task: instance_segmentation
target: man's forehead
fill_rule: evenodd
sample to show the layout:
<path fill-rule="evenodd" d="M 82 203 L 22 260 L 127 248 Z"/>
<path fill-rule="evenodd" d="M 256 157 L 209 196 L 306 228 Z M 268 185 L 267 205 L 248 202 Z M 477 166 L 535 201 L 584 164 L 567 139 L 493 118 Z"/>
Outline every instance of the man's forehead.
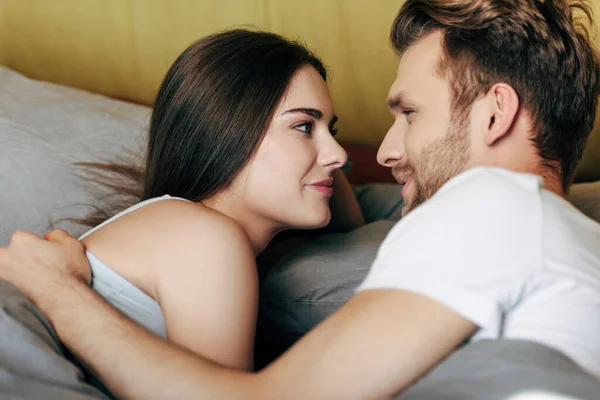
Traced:
<path fill-rule="evenodd" d="M 402 92 L 410 93 L 414 91 L 410 88 L 417 88 L 421 87 L 428 82 L 442 80 L 438 73 L 439 62 L 442 55 L 442 34 L 438 32 L 434 32 L 425 36 L 417 41 L 409 47 L 400 59 L 395 82 L 392 85 L 389 92 L 390 97 L 396 96 Z"/>
<path fill-rule="evenodd" d="M 426 35 L 418 40 L 410 46 L 409 46 L 400 59 L 397 75 L 398 78 L 415 73 L 421 72 L 436 73 L 439 63 L 443 54 L 442 42 L 443 36 L 441 32 L 437 31 Z"/>

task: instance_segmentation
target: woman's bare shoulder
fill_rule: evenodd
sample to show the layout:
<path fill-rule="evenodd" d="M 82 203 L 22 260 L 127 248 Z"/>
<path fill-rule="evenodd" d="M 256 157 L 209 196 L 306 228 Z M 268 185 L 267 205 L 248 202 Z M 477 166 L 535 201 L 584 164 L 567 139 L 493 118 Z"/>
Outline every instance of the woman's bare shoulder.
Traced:
<path fill-rule="evenodd" d="M 219 212 L 197 203 L 174 199 L 155 202 L 140 208 L 106 225 L 83 240 L 86 249 L 137 286 L 142 286 L 153 292 L 156 286 L 156 280 L 165 274 L 180 272 L 195 272 L 215 264 L 226 264 L 234 268 L 248 264 L 255 267 L 254 255 L 250 241 L 244 229 L 233 219 Z"/>

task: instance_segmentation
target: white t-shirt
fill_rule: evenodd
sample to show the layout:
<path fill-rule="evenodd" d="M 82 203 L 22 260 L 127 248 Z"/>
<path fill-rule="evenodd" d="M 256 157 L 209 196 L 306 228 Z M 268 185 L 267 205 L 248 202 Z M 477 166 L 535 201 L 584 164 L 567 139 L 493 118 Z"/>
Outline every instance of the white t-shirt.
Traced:
<path fill-rule="evenodd" d="M 480 327 L 471 340 L 505 338 L 531 340 L 559 350 L 596 376 L 600 376 L 600 224 L 583 215 L 567 201 L 543 188 L 541 177 L 495 168 L 473 168 L 451 179 L 433 197 L 403 218 L 390 232 L 382 244 L 370 272 L 358 290 L 393 288 L 419 293 L 443 303 Z"/>

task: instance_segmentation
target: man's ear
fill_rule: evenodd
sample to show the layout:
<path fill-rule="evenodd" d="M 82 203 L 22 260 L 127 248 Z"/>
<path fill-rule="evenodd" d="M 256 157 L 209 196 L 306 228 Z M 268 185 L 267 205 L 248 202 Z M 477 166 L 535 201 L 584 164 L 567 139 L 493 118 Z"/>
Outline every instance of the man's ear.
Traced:
<path fill-rule="evenodd" d="M 520 104 L 520 101 L 517 93 L 511 86 L 505 83 L 496 83 L 488 92 L 486 96 L 488 101 L 489 121 L 484 140 L 486 145 L 491 146 L 509 134 L 517 116 Z"/>

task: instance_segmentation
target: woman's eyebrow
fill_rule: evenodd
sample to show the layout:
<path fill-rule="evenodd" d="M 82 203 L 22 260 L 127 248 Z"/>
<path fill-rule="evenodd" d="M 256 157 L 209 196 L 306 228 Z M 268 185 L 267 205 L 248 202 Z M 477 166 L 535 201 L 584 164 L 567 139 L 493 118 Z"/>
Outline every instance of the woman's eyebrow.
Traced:
<path fill-rule="evenodd" d="M 301 113 L 306 114 L 318 120 L 319 120 L 323 117 L 323 113 L 320 110 L 312 108 L 296 108 L 288 110 L 283 114 L 296 113 Z"/>
<path fill-rule="evenodd" d="M 296 113 L 300 113 L 308 115 L 316 119 L 316 120 L 320 120 L 323 118 L 323 114 L 320 110 L 312 108 L 296 108 L 285 111 L 284 114 Z M 335 114 L 330 121 L 328 125 L 332 125 L 337 122 L 338 118 Z"/>

